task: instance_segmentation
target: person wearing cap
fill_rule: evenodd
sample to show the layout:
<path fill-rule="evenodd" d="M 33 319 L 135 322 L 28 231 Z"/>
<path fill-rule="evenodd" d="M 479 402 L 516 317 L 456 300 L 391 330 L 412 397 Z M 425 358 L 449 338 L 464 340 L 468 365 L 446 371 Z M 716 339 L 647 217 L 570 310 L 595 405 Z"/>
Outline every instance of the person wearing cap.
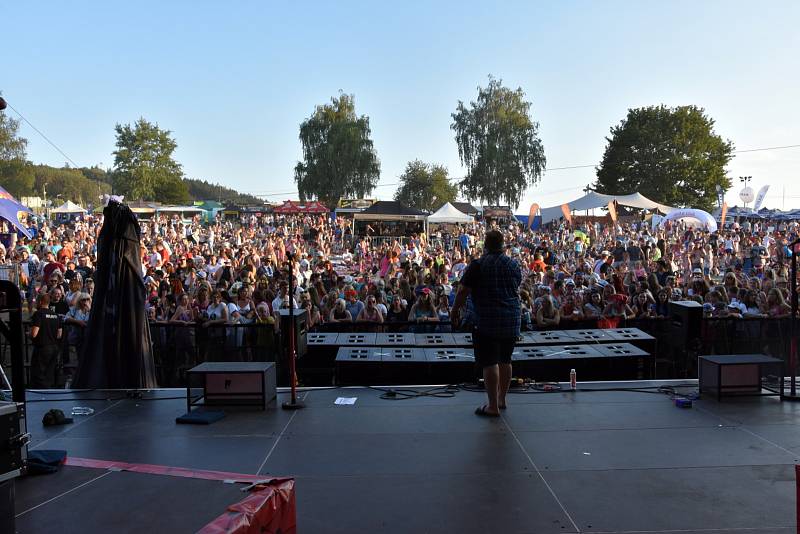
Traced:
<path fill-rule="evenodd" d="M 418 323 L 418 326 L 413 326 L 411 330 L 417 333 L 424 333 L 433 331 L 431 328 L 419 324 L 423 323 L 438 322 L 438 316 L 432 293 L 429 288 L 425 287 L 419 289 L 417 300 L 411 307 L 409 311 L 408 320 L 414 322 Z"/>
<path fill-rule="evenodd" d="M 488 403 L 476 409 L 475 414 L 482 416 L 498 417 L 501 409 L 506 409 L 506 399 L 512 372 L 511 357 L 521 326 L 521 304 L 519 293 L 522 277 L 518 263 L 503 253 L 504 238 L 499 231 L 491 230 L 486 233 L 484 240 L 484 253 L 481 258 L 472 262 L 462 277 L 451 314 L 455 320 L 459 317 L 468 297 L 472 301 L 477 322 L 473 335 L 476 363 L 482 367 Z"/>
<path fill-rule="evenodd" d="M 363 302 L 358 299 L 358 292 L 350 285 L 348 285 L 344 292 L 347 310 L 355 321 L 359 317 L 365 306 Z"/>

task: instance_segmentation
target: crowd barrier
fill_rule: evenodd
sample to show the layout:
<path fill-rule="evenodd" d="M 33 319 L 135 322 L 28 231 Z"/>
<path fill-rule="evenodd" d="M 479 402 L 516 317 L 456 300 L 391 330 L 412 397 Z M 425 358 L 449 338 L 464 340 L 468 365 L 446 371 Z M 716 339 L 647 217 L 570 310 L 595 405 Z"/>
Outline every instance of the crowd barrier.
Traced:
<path fill-rule="evenodd" d="M 159 387 L 184 387 L 186 370 L 204 361 L 275 361 L 280 347 L 280 336 L 276 334 L 273 324 L 224 324 L 205 327 L 201 325 L 151 322 L 150 327 L 153 354 Z M 56 388 L 68 385 L 77 368 L 84 328 L 70 325 L 65 327 L 62 335 L 59 362 L 56 375 Z M 30 382 L 30 364 L 34 346 L 30 335 L 30 323 L 26 321 L 24 325 L 24 346 L 26 383 Z M 0 361 L 9 379 L 11 366 L 10 351 L 5 338 L 0 338 Z M 69 329 L 75 329 L 81 335 L 69 336 Z"/>
<path fill-rule="evenodd" d="M 281 337 L 272 324 L 227 324 L 204 327 L 200 325 L 150 322 L 153 352 L 159 385 L 163 387 L 179 387 L 185 385 L 185 370 L 205 361 L 277 361 L 282 350 Z M 704 318 L 702 322 L 700 342 L 690 348 L 690 357 L 699 354 L 732 354 L 761 353 L 788 361 L 790 346 L 790 318 Z M 418 323 L 405 321 L 380 323 L 359 322 L 349 323 L 329 323 L 318 325 L 310 330 L 314 332 L 403 332 L 426 333 L 451 332 L 453 327 L 449 322 Z M 656 360 L 667 361 L 674 356 L 676 341 L 670 329 L 670 320 L 665 318 L 621 320 L 619 327 L 638 328 L 656 338 Z M 63 338 L 57 386 L 63 386 L 78 366 L 79 343 L 71 343 L 66 328 Z M 590 329 L 599 327 L 596 320 L 564 321 L 548 330 Z M 5 339 L 0 337 L 0 359 L 7 376 L 11 376 L 10 350 Z M 29 367 L 33 348 L 30 336 L 30 324 L 25 322 L 24 329 L 26 377 L 29 377 Z"/>

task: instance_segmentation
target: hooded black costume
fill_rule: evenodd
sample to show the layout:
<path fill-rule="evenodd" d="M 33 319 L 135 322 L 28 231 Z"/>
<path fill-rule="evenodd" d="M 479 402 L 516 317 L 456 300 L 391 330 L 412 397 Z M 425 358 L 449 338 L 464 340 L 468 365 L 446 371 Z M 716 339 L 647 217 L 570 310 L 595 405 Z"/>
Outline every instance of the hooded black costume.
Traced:
<path fill-rule="evenodd" d="M 127 206 L 112 200 L 104 210 L 104 222 L 98 239 L 97 268 L 95 275 L 95 288 L 86 337 L 77 374 L 73 384 L 75 388 L 121 389 L 152 388 L 157 387 L 149 326 L 145 312 L 146 291 L 141 270 L 140 229 L 136 217 Z"/>

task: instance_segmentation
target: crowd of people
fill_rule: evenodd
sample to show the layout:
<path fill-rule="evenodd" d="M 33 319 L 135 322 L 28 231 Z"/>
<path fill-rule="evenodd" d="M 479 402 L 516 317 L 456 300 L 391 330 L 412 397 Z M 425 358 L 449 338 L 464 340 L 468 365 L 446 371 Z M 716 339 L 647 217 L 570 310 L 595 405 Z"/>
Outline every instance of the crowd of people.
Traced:
<path fill-rule="evenodd" d="M 625 319 L 667 316 L 669 301 L 690 299 L 702 303 L 707 317 L 785 317 L 790 316 L 789 245 L 800 233 L 798 221 L 776 224 L 744 221 L 712 233 L 678 224 L 652 228 L 648 222 L 552 224 L 547 229 L 531 232 L 517 223 L 481 222 L 465 226 L 442 226 L 404 236 L 353 236 L 351 220 L 320 215 L 267 215 L 209 222 L 162 217 L 140 222 L 142 274 L 147 293 L 146 312 L 152 322 L 199 325 L 264 323 L 279 328 L 278 313 L 290 306 L 307 311 L 310 330 L 327 323 L 408 323 L 411 331 L 444 331 L 467 328 L 470 322 L 470 304 L 456 325 L 451 322 L 451 311 L 460 278 L 470 261 L 481 256 L 485 231 L 495 227 L 503 232 L 507 254 L 519 263 L 523 277 L 520 287 L 522 329 L 552 328 L 576 321 L 597 321 L 601 325 L 614 325 Z M 80 219 L 68 224 L 31 223 L 32 239 L 21 238 L 11 247 L 0 246 L 0 266 L 18 265 L 20 286 L 30 310 L 58 316 L 72 345 L 78 345 L 91 309 L 98 238 L 103 216 Z M 293 260 L 293 295 L 289 296 L 289 257 Z"/>

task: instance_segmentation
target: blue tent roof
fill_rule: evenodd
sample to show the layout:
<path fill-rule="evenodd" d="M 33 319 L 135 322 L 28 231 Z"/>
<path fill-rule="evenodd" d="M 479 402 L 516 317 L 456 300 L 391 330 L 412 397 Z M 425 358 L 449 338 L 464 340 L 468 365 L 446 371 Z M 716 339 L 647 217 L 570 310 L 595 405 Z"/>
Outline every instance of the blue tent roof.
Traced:
<path fill-rule="evenodd" d="M 32 211 L 28 208 L 20 203 L 2 187 L 0 187 L 0 218 L 7 221 L 15 227 L 20 232 L 28 238 L 32 237 L 29 231 L 21 221 L 22 217 Z"/>

